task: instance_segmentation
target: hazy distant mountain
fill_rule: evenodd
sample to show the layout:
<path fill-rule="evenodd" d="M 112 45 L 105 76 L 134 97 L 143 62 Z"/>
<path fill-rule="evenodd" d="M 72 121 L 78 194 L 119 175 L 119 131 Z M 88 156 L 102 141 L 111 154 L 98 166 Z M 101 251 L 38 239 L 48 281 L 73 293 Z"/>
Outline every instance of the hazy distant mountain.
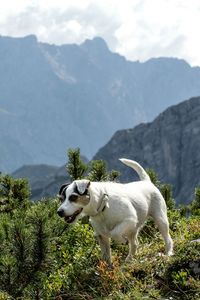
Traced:
<path fill-rule="evenodd" d="M 59 167 L 52 166 L 46 165 L 27 165 L 20 168 L 13 173 L 12 176 L 16 178 L 26 178 L 29 180 L 29 184 L 31 189 L 31 199 L 34 200 L 38 200 L 42 198 L 43 197 L 50 197 L 55 196 L 58 192 L 60 187 L 64 182 L 69 181 L 69 177 L 67 175 L 66 168 L 65 166 Z"/>
<path fill-rule="evenodd" d="M 21 167 L 11 174 L 15 178 L 24 178 L 28 179 L 31 192 L 31 200 L 38 200 L 44 197 L 53 197 L 57 195 L 61 185 L 66 182 L 70 182 L 71 180 L 67 172 L 66 164 L 60 167 L 42 164 L 38 165 L 25 165 Z M 81 160 L 88 165 L 88 160 L 85 156 L 81 156 Z"/>
<path fill-rule="evenodd" d="M 155 170 L 163 183 L 171 183 L 173 187 L 173 193 L 177 203 L 187 203 L 193 199 L 195 187 L 200 187 L 200 96 L 181 103 L 175 106 L 170 107 L 158 116 L 153 122 L 139 125 L 131 129 L 117 131 L 106 145 L 97 152 L 94 159 L 103 159 L 107 161 L 109 168 L 113 168 L 121 171 L 121 180 L 125 182 L 133 180 L 134 176 L 134 171 L 129 168 L 122 165 L 117 159 L 123 157 L 133 159 L 139 162 L 146 168 L 151 168 Z"/>
<path fill-rule="evenodd" d="M 0 171 L 10 172 L 25 164 L 38 164 L 61 165 L 65 163 L 67 147 L 80 147 L 83 154 L 90 158 L 111 136 L 118 129 L 132 127 L 140 122 L 152 120 L 157 114 L 167 107 L 191 96 L 200 95 L 200 68 L 192 68 L 185 61 L 172 58 L 164 58 L 152 59 L 144 63 L 126 61 L 124 57 L 110 51 L 102 38 L 96 38 L 92 40 L 87 40 L 81 45 L 67 45 L 59 46 L 46 44 L 38 42 L 35 36 L 28 36 L 23 38 L 0 37 Z"/>

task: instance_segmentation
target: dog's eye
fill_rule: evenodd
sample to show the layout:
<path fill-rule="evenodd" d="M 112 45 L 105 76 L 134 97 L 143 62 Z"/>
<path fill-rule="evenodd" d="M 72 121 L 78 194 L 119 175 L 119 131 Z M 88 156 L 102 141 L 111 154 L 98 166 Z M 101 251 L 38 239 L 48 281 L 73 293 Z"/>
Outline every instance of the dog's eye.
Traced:
<path fill-rule="evenodd" d="M 75 195 L 73 194 L 69 196 L 69 201 L 71 202 L 75 202 L 77 200 L 78 196 L 79 195 Z"/>

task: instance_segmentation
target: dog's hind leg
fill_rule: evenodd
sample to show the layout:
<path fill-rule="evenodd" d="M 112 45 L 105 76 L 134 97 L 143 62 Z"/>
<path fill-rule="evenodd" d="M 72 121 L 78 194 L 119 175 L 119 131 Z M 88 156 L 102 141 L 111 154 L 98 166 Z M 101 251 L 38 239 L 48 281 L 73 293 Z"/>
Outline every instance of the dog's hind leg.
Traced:
<path fill-rule="evenodd" d="M 167 256 L 169 256 L 173 255 L 173 242 L 169 232 L 169 225 L 167 217 L 164 214 L 162 217 L 160 216 L 156 218 L 155 219 L 155 223 L 156 223 L 161 234 L 165 242 L 165 251 Z"/>
<path fill-rule="evenodd" d="M 137 239 L 138 233 L 138 231 L 134 232 L 136 233 L 132 233 L 129 237 L 128 235 L 129 247 L 129 251 L 128 256 L 127 256 L 125 261 L 128 262 L 132 260 L 134 255 L 137 253 L 138 243 L 139 245 L 138 241 L 138 237 Z"/>
<path fill-rule="evenodd" d="M 102 255 L 102 259 L 105 260 L 109 267 L 112 268 L 111 255 L 110 245 L 110 241 L 108 237 L 100 235 L 97 235 L 97 239 L 100 246 Z"/>
<path fill-rule="evenodd" d="M 169 224 L 167 214 L 167 209 L 165 201 L 163 197 L 159 191 L 157 190 L 153 195 L 152 203 L 153 205 L 151 206 L 150 215 L 154 220 L 157 225 L 160 232 L 164 240 L 165 244 L 165 251 L 167 256 L 169 256 L 173 255 L 173 242 L 169 232 Z"/>

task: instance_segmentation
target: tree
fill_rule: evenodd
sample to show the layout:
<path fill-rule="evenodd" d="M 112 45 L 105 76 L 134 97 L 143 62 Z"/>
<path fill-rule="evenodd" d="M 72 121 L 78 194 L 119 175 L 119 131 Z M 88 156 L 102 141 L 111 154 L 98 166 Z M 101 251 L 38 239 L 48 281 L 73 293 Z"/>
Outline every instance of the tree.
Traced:
<path fill-rule="evenodd" d="M 30 192 L 29 185 L 27 180 L 23 178 L 17 179 L 12 178 L 10 175 L 0 175 L 0 212 L 10 212 L 10 213 L 15 209 L 20 207 L 21 209 L 25 209 L 28 204 L 28 201 L 30 196 Z"/>
<path fill-rule="evenodd" d="M 108 177 L 106 166 L 106 162 L 102 160 L 92 160 L 90 166 L 90 171 L 87 177 L 89 180 L 94 181 L 105 181 L 109 178 Z"/>
<path fill-rule="evenodd" d="M 146 170 L 151 180 L 151 182 L 159 188 L 160 184 L 160 182 L 158 178 L 158 176 L 154 170 L 152 169 L 148 169 Z"/>
<path fill-rule="evenodd" d="M 190 206 L 191 206 L 191 211 L 193 215 L 200 215 L 200 188 L 198 187 L 196 188 L 195 189 L 195 197 Z"/>
<path fill-rule="evenodd" d="M 172 196 L 172 186 L 169 184 L 161 184 L 160 186 L 160 190 L 165 200 L 167 206 L 169 210 L 173 210 L 175 207 L 175 201 Z"/>
<path fill-rule="evenodd" d="M 105 161 L 103 160 L 92 160 L 90 164 L 90 170 L 88 175 L 87 178 L 92 181 L 116 181 L 119 176 L 120 173 L 118 171 L 114 170 L 110 171 L 112 172 L 107 171 L 107 166 Z"/>
<path fill-rule="evenodd" d="M 68 156 L 67 171 L 73 182 L 73 180 L 75 180 L 83 178 L 84 175 L 87 170 L 87 165 L 81 160 L 80 153 L 80 149 L 78 148 L 74 149 L 70 148 L 68 151 Z"/>

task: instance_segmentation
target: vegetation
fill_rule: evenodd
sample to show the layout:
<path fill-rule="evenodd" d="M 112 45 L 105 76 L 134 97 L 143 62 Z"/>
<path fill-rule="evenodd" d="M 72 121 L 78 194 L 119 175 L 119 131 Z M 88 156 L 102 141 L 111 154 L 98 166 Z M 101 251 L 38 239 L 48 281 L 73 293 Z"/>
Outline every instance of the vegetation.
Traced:
<path fill-rule="evenodd" d="M 95 240 L 90 224 L 81 222 L 67 227 L 63 220 L 57 217 L 58 199 L 42 199 L 34 204 L 29 199 L 30 193 L 27 181 L 23 179 L 17 180 L 8 176 L 0 175 L 0 299 L 22 299 L 26 300 L 39 299 L 82 299 L 86 300 L 99 299 L 131 299 L 135 300 L 146 299 L 174 300 L 178 299 L 195 300 L 200 299 L 200 243 L 192 241 L 200 237 L 200 223 L 199 219 L 200 201 L 200 188 L 196 189 L 195 198 L 191 205 L 185 209 L 174 207 L 169 185 L 159 187 L 167 198 L 169 219 L 171 228 L 171 232 L 175 246 L 175 255 L 169 258 L 158 254 L 164 252 L 164 245 L 160 235 L 150 219 L 139 236 L 140 244 L 138 255 L 131 263 L 125 265 L 124 260 L 127 253 L 127 246 L 112 242 L 112 255 L 114 263 L 114 269 L 110 271 L 101 259 L 100 249 Z M 71 178 L 80 178 L 87 173 L 88 178 L 95 180 L 105 180 L 116 179 L 118 174 L 114 171 L 108 174 L 105 162 L 101 161 L 93 162 L 86 168 L 80 159 L 80 150 L 71 150 L 71 157 L 69 161 L 68 170 Z M 158 178 L 156 184 L 160 185 Z M 72 164 L 82 164 L 77 166 Z"/>

